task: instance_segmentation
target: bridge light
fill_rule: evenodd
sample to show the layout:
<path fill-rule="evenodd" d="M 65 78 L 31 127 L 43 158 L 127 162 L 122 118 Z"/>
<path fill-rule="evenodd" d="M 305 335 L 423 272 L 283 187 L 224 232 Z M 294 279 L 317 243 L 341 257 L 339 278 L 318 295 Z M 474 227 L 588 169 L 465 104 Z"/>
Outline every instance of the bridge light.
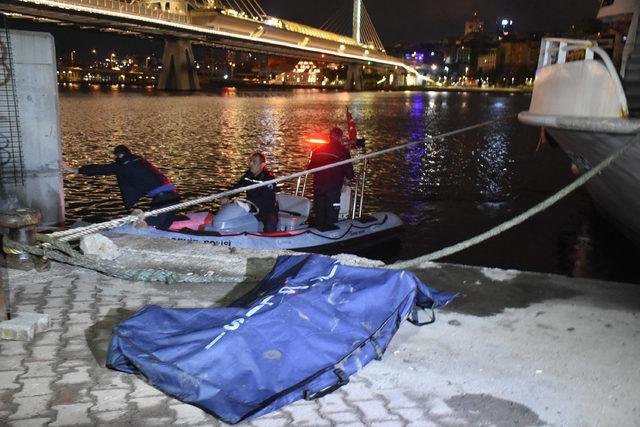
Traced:
<path fill-rule="evenodd" d="M 339 49 L 341 52 L 345 50 L 346 48 L 347 47 L 343 44 L 342 43 L 339 47 Z"/>

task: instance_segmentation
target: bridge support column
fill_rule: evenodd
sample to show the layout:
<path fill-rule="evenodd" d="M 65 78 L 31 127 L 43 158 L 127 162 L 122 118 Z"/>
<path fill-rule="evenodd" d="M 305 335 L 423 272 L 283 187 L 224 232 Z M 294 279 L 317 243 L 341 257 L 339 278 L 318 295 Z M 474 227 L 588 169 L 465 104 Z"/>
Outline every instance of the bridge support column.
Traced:
<path fill-rule="evenodd" d="M 398 70 L 389 70 L 386 74 L 386 79 L 384 84 L 384 88 L 388 90 L 391 89 L 396 89 L 400 86 L 405 86 L 405 74 Z"/>
<path fill-rule="evenodd" d="M 361 91 L 363 88 L 363 80 L 362 65 L 353 63 L 347 65 L 347 75 L 344 88 L 349 91 L 355 90 L 356 91 Z"/>
<path fill-rule="evenodd" d="M 159 77 L 158 90 L 180 90 L 191 91 L 200 90 L 200 86 L 194 63 L 191 42 L 183 39 L 165 39 L 165 44 L 162 63 L 163 64 L 162 71 Z"/>

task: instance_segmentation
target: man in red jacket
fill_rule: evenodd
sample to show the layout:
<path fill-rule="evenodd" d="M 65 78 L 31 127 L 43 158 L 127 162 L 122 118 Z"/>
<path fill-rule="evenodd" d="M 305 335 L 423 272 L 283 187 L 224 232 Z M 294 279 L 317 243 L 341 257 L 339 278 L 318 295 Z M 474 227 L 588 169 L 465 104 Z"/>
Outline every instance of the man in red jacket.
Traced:
<path fill-rule="evenodd" d="M 353 165 L 350 163 L 314 173 L 314 208 L 316 220 L 315 225 L 319 230 L 324 231 L 334 229 L 338 218 L 341 190 L 345 179 L 352 179 L 354 175 Z M 350 154 L 348 150 L 342 143 L 343 131 L 335 126 L 330 132 L 329 143 L 321 145 L 313 151 L 307 170 L 348 159 L 350 159 Z"/>

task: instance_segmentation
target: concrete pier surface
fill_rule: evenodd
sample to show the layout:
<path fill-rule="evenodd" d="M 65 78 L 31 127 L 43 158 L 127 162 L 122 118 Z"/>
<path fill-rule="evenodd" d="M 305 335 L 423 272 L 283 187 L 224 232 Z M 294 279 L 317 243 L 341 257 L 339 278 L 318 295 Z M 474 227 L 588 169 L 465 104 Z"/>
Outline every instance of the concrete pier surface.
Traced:
<path fill-rule="evenodd" d="M 353 426 L 627 426 L 640 425 L 640 368 L 640 286 L 567 277 L 446 264 L 427 263 L 414 270 L 430 287 L 461 292 L 463 296 L 438 312 L 436 323 L 419 328 L 404 321 L 381 361 L 374 361 L 362 369 L 347 386 L 314 402 L 300 401 L 268 415 L 242 424 L 251 426 L 328 425 Z M 105 369 L 104 362 L 111 328 L 147 303 L 171 307 L 204 307 L 224 305 L 252 287 L 256 279 L 273 265 L 274 254 L 211 247 L 193 243 L 128 241 L 129 237 L 114 239 L 127 257 L 144 266 L 156 262 L 178 270 L 193 266 L 216 275 L 218 283 L 166 285 L 124 281 L 55 262 L 49 272 L 4 270 L 2 278 L 12 313 L 35 312 L 50 315 L 51 326 L 32 341 L 0 341 L 0 424 L 17 426 L 59 425 L 222 425 L 220 421 L 197 408 L 164 395 L 138 377 Z M 343 262 L 363 265 L 379 263 L 342 255 Z"/>

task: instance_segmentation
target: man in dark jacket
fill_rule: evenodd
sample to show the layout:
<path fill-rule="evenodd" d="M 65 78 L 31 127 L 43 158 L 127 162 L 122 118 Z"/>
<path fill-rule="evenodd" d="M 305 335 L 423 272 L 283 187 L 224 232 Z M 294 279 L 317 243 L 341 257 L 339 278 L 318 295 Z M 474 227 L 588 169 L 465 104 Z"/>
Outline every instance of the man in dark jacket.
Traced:
<path fill-rule="evenodd" d="M 144 195 L 152 198 L 151 209 L 153 210 L 176 204 L 179 200 L 179 196 L 176 191 L 176 186 L 169 181 L 158 169 L 142 157 L 132 154 L 128 147 L 119 144 L 114 150 L 115 161 L 107 164 L 94 164 L 82 166 L 76 171 L 81 174 L 89 176 L 106 175 L 116 175 L 118 184 L 125 207 L 130 210 Z M 176 212 L 172 211 L 145 219 L 148 224 L 160 228 L 169 228 Z"/>
<path fill-rule="evenodd" d="M 347 164 L 314 173 L 314 206 L 316 221 L 316 228 L 322 231 L 333 229 L 338 218 L 341 190 L 345 179 L 352 179 L 354 175 L 353 164 Z M 342 138 L 343 134 L 340 128 L 336 127 L 330 131 L 330 136 L 329 143 L 320 146 L 312 152 L 312 155 L 307 169 L 311 169 L 351 158 L 348 150 L 342 143 Z"/>
<path fill-rule="evenodd" d="M 259 212 L 256 217 L 263 225 L 263 232 L 275 232 L 278 220 L 278 207 L 276 199 L 276 188 L 274 184 L 273 184 L 246 191 L 246 199 L 258 206 Z M 254 184 L 275 179 L 275 176 L 267 168 L 266 156 L 260 152 L 255 152 L 250 156 L 249 163 L 249 168 L 231 188 L 234 189 L 248 186 Z M 223 204 L 229 201 L 226 199 L 222 199 Z"/>

